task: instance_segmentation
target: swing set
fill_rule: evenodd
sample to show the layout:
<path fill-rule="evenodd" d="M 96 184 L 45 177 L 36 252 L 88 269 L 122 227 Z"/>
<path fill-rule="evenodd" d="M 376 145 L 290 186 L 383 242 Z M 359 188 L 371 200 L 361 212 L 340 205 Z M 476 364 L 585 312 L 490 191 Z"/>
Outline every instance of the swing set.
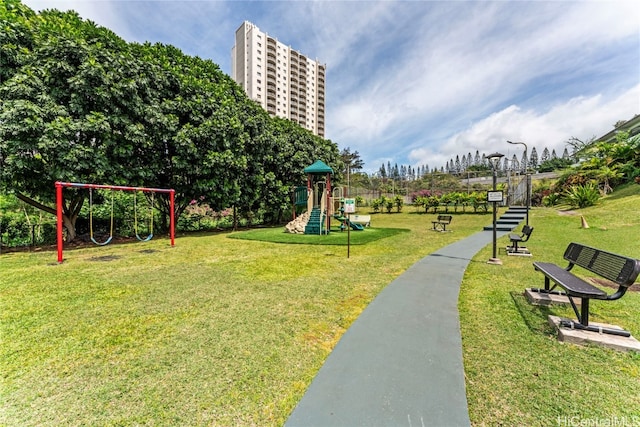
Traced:
<path fill-rule="evenodd" d="M 106 245 L 111 242 L 113 237 L 114 221 L 114 196 L 113 191 L 117 190 L 134 192 L 134 231 L 137 239 L 141 241 L 150 241 L 153 237 L 153 203 L 155 193 L 168 193 L 170 202 L 170 232 L 171 246 L 175 246 L 175 231 L 174 204 L 175 190 L 154 188 L 106 185 L 60 182 L 56 182 L 57 230 L 57 241 L 58 263 L 63 263 L 63 187 L 71 187 L 89 189 L 89 218 L 90 238 L 93 243 L 102 246 Z M 97 241 L 94 237 L 93 228 L 93 189 L 108 189 L 112 191 L 111 196 L 111 215 L 109 236 L 106 241 L 102 242 Z M 141 237 L 138 232 L 138 217 L 137 192 L 151 192 L 151 201 L 149 205 L 149 224 L 148 228 L 149 234 L 145 237 Z"/>

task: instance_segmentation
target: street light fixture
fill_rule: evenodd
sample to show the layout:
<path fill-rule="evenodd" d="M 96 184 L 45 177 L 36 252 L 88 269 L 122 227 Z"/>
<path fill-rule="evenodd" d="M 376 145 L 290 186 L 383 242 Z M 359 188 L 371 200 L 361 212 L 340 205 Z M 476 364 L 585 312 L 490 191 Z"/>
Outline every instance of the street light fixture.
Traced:
<path fill-rule="evenodd" d="M 487 156 L 493 172 L 493 191 L 488 193 L 487 200 L 493 203 L 493 225 L 492 230 L 493 236 L 493 249 L 492 258 L 489 259 L 488 264 L 502 265 L 501 260 L 497 256 L 497 234 L 496 230 L 497 212 L 497 203 L 503 201 L 503 193 L 497 191 L 497 174 L 498 164 L 500 160 L 504 155 L 496 152 Z"/>
<path fill-rule="evenodd" d="M 528 173 L 527 163 L 528 149 L 527 144 L 523 142 L 518 142 L 506 141 L 510 144 L 517 145 L 515 144 L 524 145 L 524 168 L 525 172 L 526 194 L 526 225 L 529 226 L 529 219 L 530 197 L 530 187 L 531 183 L 530 181 L 530 177 Z"/>

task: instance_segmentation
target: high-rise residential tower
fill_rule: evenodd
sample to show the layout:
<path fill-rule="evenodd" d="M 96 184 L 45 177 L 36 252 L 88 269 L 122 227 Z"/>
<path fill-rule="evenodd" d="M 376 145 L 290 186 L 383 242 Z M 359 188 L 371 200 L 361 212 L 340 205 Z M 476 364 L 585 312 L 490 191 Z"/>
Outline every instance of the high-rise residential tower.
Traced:
<path fill-rule="evenodd" d="M 255 24 L 245 21 L 237 30 L 235 36 L 235 44 L 232 49 L 231 76 L 245 91 L 249 97 L 257 102 L 272 115 L 286 118 L 297 123 L 319 136 L 324 137 L 325 131 L 325 85 L 326 65 L 310 59 L 263 32 Z"/>

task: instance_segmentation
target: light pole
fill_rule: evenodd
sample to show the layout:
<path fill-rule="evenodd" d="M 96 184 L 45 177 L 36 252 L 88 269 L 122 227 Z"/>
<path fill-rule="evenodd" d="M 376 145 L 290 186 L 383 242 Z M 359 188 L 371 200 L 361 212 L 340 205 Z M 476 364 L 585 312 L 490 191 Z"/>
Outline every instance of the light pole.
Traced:
<path fill-rule="evenodd" d="M 523 145 L 525 150 L 524 153 L 524 167 L 525 173 L 526 195 L 526 225 L 529 226 L 529 218 L 530 196 L 530 178 L 528 173 L 527 164 L 528 148 L 526 143 L 522 142 L 518 142 L 506 141 L 510 144 L 515 144 Z"/>
<path fill-rule="evenodd" d="M 493 176 L 493 191 L 489 192 L 488 191 L 487 200 L 493 203 L 493 225 L 492 229 L 493 237 L 492 235 L 493 249 L 492 258 L 489 259 L 488 264 L 502 265 L 501 260 L 497 256 L 497 235 L 496 231 L 497 209 L 496 204 L 502 201 L 503 196 L 502 192 L 497 192 L 497 170 L 499 161 L 504 155 L 496 152 L 487 156 L 492 168 Z"/>

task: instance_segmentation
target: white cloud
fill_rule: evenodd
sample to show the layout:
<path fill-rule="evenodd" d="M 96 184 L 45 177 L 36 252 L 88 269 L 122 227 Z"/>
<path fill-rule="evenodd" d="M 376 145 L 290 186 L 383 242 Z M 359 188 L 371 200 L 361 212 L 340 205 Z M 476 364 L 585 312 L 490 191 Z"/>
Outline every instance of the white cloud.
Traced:
<path fill-rule="evenodd" d="M 508 2 L 350 1 L 260 2 L 238 1 L 190 1 L 24 0 L 33 9 L 48 7 L 76 10 L 83 16 L 111 29 L 127 40 L 171 43 L 186 52 L 214 60 L 227 73 L 234 32 L 243 20 L 250 20 L 266 32 L 307 55 L 327 64 L 327 137 L 340 145 L 359 151 L 368 169 L 377 169 L 382 162 L 441 165 L 453 156 L 482 150 L 507 139 L 520 139 L 537 146 L 559 146 L 571 136 L 586 138 L 606 133 L 617 120 L 627 119 L 639 113 L 640 55 L 640 1 L 594 2 Z"/>
<path fill-rule="evenodd" d="M 522 148 L 508 145 L 507 140 L 525 142 L 530 151 L 534 146 L 539 153 L 545 148 L 555 149 L 558 154 L 562 153 L 568 140 L 575 137 L 585 141 L 595 137 L 599 137 L 613 129 L 613 125 L 620 120 L 628 120 L 640 112 L 640 84 L 616 98 L 607 100 L 601 95 L 574 98 L 554 106 L 547 111 L 523 110 L 516 106 L 512 105 L 481 120 L 464 130 L 450 137 L 437 151 L 427 147 L 414 149 L 409 154 L 410 163 L 414 165 L 428 164 L 432 167 L 445 165 L 447 161 L 457 155 L 474 154 L 476 150 L 486 154 L 497 151 L 510 156 L 515 153 L 520 154 Z"/>

